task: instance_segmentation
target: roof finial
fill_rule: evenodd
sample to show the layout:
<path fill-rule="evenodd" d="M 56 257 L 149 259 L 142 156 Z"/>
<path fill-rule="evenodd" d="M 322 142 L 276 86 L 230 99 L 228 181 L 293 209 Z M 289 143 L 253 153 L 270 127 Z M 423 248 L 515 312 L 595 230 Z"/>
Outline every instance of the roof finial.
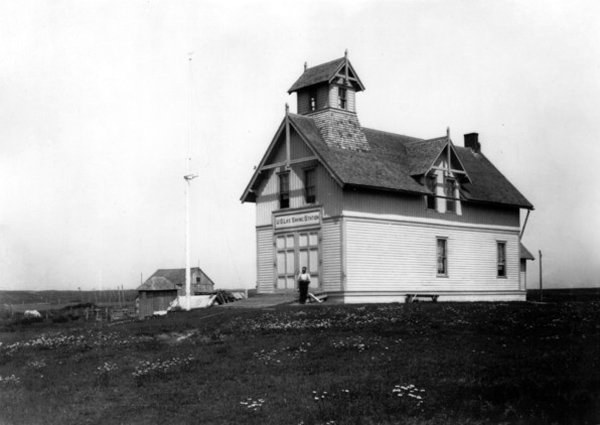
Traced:
<path fill-rule="evenodd" d="M 348 57 L 348 49 L 345 49 L 344 56 L 347 60 Z"/>
<path fill-rule="evenodd" d="M 307 69 L 307 63 L 305 60 L 304 65 L 304 71 L 308 70 Z"/>
<path fill-rule="evenodd" d="M 285 105 L 285 114 L 288 115 L 289 111 L 289 105 L 287 102 Z"/>
<path fill-rule="evenodd" d="M 447 139 L 450 139 L 450 128 L 448 125 L 447 130 Z"/>

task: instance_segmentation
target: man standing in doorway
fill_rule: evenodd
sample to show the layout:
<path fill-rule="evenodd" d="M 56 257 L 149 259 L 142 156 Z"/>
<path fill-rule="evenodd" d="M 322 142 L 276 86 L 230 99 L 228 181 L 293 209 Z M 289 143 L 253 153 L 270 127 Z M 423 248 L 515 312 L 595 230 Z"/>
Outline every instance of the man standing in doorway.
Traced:
<path fill-rule="evenodd" d="M 302 267 L 302 272 L 299 276 L 298 281 L 298 285 L 300 294 L 300 298 L 299 300 L 300 304 L 305 304 L 307 299 L 308 293 L 308 287 L 311 281 L 310 273 L 307 273 L 306 267 Z"/>

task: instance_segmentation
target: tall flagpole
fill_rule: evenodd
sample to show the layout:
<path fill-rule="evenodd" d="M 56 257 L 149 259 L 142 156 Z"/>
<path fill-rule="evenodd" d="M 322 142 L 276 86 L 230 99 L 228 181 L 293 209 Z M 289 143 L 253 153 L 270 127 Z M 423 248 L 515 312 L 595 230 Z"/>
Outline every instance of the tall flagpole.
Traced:
<path fill-rule="evenodd" d="M 184 175 L 185 185 L 185 206 L 186 210 L 185 237 L 185 256 L 186 266 L 185 270 L 186 292 L 186 309 L 188 312 L 191 308 L 191 287 L 190 264 L 190 225 L 189 212 L 190 208 L 189 203 L 189 192 L 191 180 L 198 176 L 190 173 L 191 151 L 192 103 L 192 90 L 191 86 L 192 70 L 192 53 L 189 53 L 189 71 L 190 83 L 188 88 L 189 92 L 189 117 L 188 140 L 186 167 L 186 175 Z"/>

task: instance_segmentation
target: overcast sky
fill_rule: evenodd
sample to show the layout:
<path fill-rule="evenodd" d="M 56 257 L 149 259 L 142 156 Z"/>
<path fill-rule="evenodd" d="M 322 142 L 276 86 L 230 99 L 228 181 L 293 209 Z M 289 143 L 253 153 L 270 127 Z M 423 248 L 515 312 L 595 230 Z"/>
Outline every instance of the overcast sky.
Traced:
<path fill-rule="evenodd" d="M 362 126 L 424 138 L 443 136 L 449 125 L 454 143 L 462 146 L 464 133 L 479 132 L 483 152 L 535 206 L 522 239 L 537 260 L 529 263 L 530 287 L 538 284 L 538 250 L 543 250 L 544 286 L 597 286 L 600 273 L 600 192 L 596 178 L 600 149 L 600 6 L 591 1 L 253 1 L 10 1 L 0 1 L 0 289 L 94 289 L 134 288 L 157 269 L 185 267 L 185 219 L 184 176 L 188 139 L 192 145 L 191 170 L 200 174 L 192 183 L 192 259 L 221 287 L 254 287 L 256 281 L 255 204 L 241 204 L 239 199 L 283 117 L 286 101 L 295 112 L 295 96 L 286 92 L 302 72 L 305 60 L 311 66 L 343 56 L 345 48 L 366 89 L 357 96 L 357 111 Z"/>

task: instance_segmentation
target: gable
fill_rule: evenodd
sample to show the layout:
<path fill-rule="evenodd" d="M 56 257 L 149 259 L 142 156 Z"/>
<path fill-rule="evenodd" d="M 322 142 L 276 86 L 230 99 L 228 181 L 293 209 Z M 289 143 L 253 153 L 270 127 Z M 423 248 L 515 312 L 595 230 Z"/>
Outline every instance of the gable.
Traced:
<path fill-rule="evenodd" d="M 276 168 L 285 167 L 287 159 L 287 154 L 286 131 L 285 129 L 286 121 L 285 117 L 259 165 L 255 170 L 253 177 L 240 198 L 242 202 L 255 202 L 256 198 L 256 193 L 264 180 L 270 176 L 272 170 Z M 295 163 L 318 160 L 331 172 L 327 166 L 322 160 L 315 149 L 311 146 L 312 138 L 307 138 L 298 127 L 292 118 L 293 114 L 289 114 L 290 154 L 290 165 Z"/>
<path fill-rule="evenodd" d="M 292 126 L 290 129 L 290 159 L 293 160 L 315 156 L 312 150 Z M 284 131 L 282 132 L 276 140 L 271 152 L 265 161 L 264 165 L 280 165 L 286 161 L 287 154 L 287 150 Z"/>
<path fill-rule="evenodd" d="M 430 169 L 433 168 L 448 170 L 453 177 L 462 178 L 468 178 L 467 172 L 460 160 L 455 150 L 451 141 L 449 141 L 440 153 Z M 429 170 L 425 173 L 427 173 L 431 170 Z"/>
<path fill-rule="evenodd" d="M 286 155 L 285 136 L 284 132 L 280 132 L 276 137 L 274 141 L 274 145 L 269 153 L 268 157 L 264 160 L 264 165 L 269 165 L 282 162 L 286 160 Z"/>

